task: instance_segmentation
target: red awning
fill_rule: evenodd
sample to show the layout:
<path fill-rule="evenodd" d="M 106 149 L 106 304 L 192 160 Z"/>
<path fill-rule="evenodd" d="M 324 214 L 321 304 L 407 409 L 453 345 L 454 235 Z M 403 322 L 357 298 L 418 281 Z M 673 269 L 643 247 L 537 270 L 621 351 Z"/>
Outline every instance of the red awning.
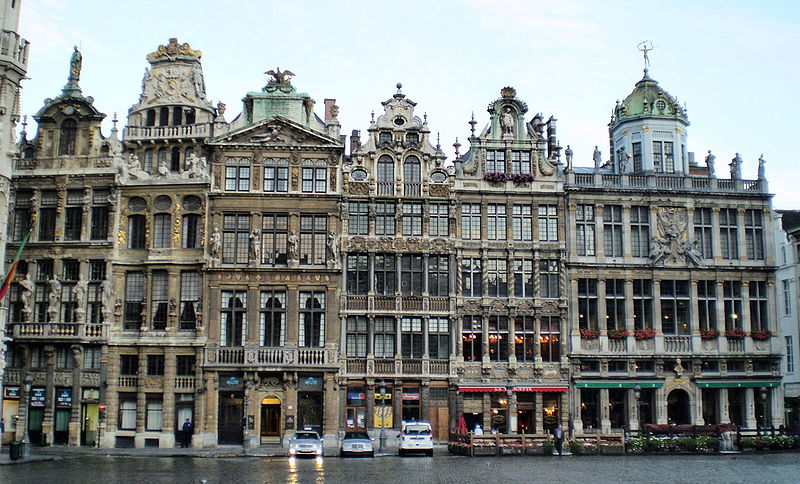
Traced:
<path fill-rule="evenodd" d="M 514 392 L 568 392 L 568 385 L 517 385 L 512 388 Z"/>
<path fill-rule="evenodd" d="M 507 388 L 504 386 L 496 386 L 492 387 L 486 386 L 460 386 L 458 391 L 462 393 L 467 392 L 506 392 Z"/>

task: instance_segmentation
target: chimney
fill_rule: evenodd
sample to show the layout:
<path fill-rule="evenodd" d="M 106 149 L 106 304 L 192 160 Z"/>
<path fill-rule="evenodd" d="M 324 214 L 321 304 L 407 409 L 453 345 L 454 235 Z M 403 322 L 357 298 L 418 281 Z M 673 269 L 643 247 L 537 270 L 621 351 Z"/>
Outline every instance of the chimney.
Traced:
<path fill-rule="evenodd" d="M 338 113 L 338 106 L 336 106 L 336 99 L 324 99 L 325 115 L 325 123 L 337 121 Z"/>

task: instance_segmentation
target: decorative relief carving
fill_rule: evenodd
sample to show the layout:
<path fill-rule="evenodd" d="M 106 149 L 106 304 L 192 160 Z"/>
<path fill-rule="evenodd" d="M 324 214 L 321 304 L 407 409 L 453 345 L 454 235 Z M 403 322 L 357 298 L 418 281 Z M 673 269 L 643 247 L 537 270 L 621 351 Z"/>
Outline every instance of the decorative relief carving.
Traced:
<path fill-rule="evenodd" d="M 692 263 L 697 266 L 704 266 L 703 261 L 698 249 L 696 239 L 690 242 L 687 231 L 688 223 L 687 209 L 678 207 L 658 207 L 656 214 L 657 220 L 656 232 L 651 240 L 650 249 L 650 260 L 652 265 L 675 265 Z"/>

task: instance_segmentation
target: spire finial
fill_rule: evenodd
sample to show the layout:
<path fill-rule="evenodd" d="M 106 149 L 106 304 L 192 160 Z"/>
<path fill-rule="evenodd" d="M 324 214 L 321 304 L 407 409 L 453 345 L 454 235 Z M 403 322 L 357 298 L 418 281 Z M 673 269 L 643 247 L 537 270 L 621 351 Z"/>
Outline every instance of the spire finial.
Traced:
<path fill-rule="evenodd" d="M 372 111 L 371 112 L 371 123 L 374 124 L 375 122 L 375 114 L 374 110 Z"/>
<path fill-rule="evenodd" d="M 27 121 L 27 115 L 24 115 L 23 117 L 22 128 L 23 126 L 22 132 L 24 133 L 26 132 L 26 128 L 28 124 Z"/>
<path fill-rule="evenodd" d="M 474 114 L 474 110 L 471 114 L 471 119 L 468 123 L 471 127 L 471 134 L 473 138 L 475 135 L 475 127 L 477 123 L 475 120 Z"/>
<path fill-rule="evenodd" d="M 114 112 L 112 121 L 113 125 L 113 127 L 112 129 L 116 130 L 118 121 L 117 112 Z"/>
<path fill-rule="evenodd" d="M 455 152 L 456 158 L 458 158 L 460 156 L 459 149 L 461 145 L 459 142 L 457 137 L 455 138 L 455 142 L 453 145 Z"/>
<path fill-rule="evenodd" d="M 441 150 L 440 141 L 440 134 L 441 133 L 437 132 L 437 143 L 436 147 L 437 151 L 439 151 Z"/>
<path fill-rule="evenodd" d="M 427 113 L 426 111 L 423 115 L 424 120 L 424 124 L 427 124 Z"/>

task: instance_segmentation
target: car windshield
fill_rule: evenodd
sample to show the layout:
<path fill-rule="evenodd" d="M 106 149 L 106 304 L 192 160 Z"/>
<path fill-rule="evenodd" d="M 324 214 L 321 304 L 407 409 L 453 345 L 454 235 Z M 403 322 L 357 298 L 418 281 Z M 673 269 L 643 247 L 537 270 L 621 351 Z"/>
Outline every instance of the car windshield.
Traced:
<path fill-rule="evenodd" d="M 310 432 L 306 432 L 304 433 L 297 433 L 295 437 L 298 440 L 319 440 L 318 434 Z"/>
<path fill-rule="evenodd" d="M 369 435 L 365 432 L 347 432 L 344 437 L 345 440 L 358 439 L 369 439 Z"/>

